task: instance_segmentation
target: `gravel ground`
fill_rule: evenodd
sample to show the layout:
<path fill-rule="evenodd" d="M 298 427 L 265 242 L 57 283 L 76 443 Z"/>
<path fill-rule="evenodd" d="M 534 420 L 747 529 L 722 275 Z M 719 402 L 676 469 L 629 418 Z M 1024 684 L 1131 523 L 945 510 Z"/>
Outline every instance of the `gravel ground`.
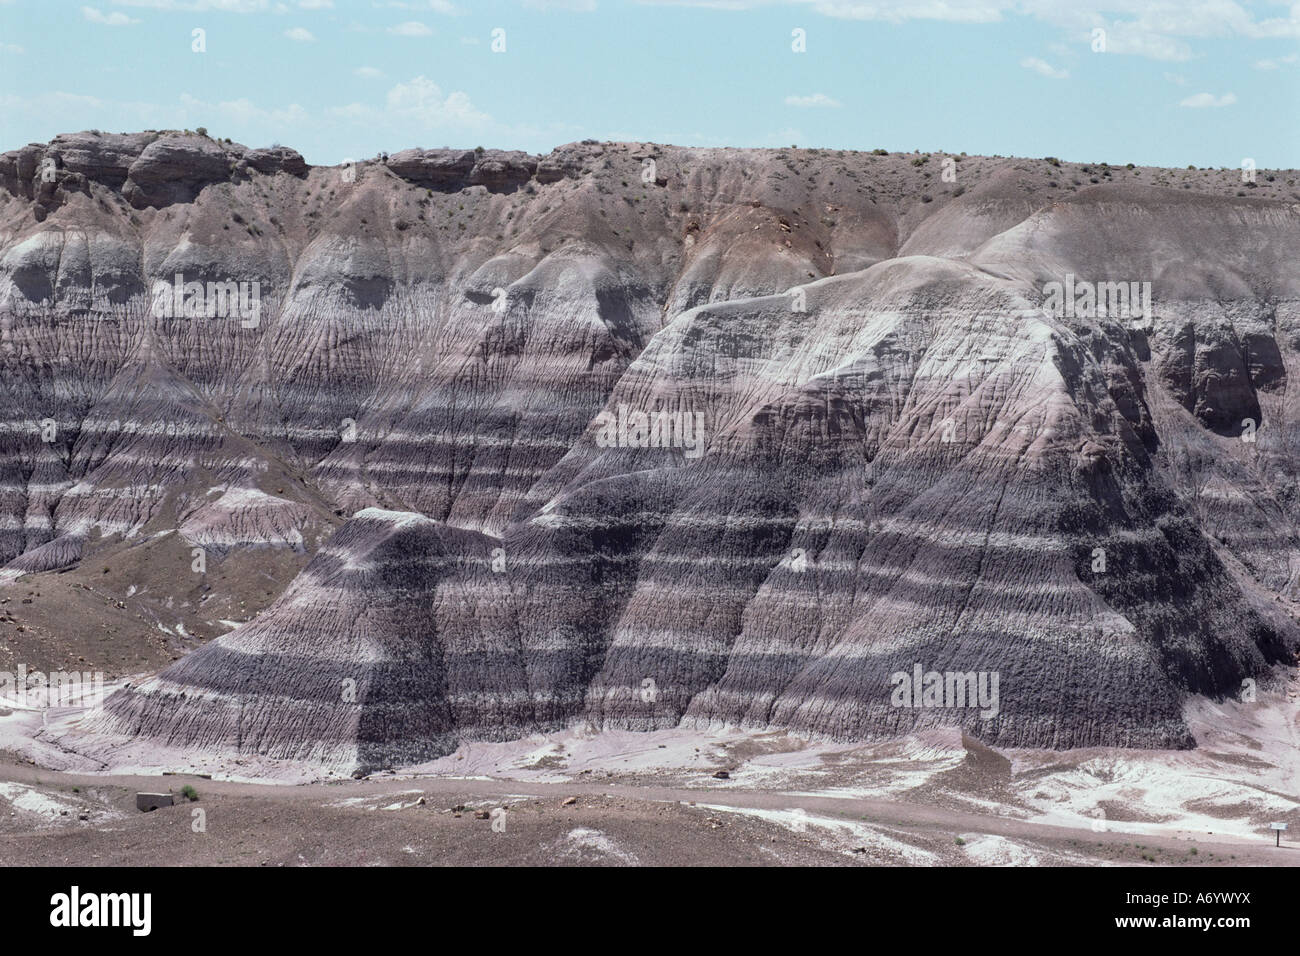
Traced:
<path fill-rule="evenodd" d="M 803 796 L 743 789 L 704 792 L 638 782 L 590 784 L 394 777 L 296 786 L 277 786 L 179 777 L 86 776 L 56 773 L 6 758 L 0 765 L 0 861 L 7 865 L 130 865 L 134 866 L 309 865 L 1006 865 L 1109 864 L 1203 866 L 1300 864 L 1300 849 L 1228 837 L 1095 832 L 906 801 Z M 135 810 L 135 792 L 170 790 L 178 804 L 148 813 Z M 194 786 L 198 799 L 192 803 L 179 794 L 183 786 Z"/>

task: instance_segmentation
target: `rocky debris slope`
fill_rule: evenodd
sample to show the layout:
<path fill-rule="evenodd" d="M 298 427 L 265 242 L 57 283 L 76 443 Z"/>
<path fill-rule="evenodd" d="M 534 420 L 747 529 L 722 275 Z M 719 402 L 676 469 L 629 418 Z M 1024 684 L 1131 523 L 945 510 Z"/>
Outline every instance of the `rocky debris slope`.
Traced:
<path fill-rule="evenodd" d="M 0 155 L 0 579 L 35 578 L 113 558 L 115 582 L 166 554 L 214 609 L 223 593 L 264 613 L 150 681 L 115 695 L 95 731 L 362 770 L 428 757 L 464 738 L 507 738 L 581 719 L 602 727 L 773 725 L 844 738 L 880 737 L 931 725 L 959 725 L 989 744 L 1190 746 L 1181 710 L 1187 694 L 1229 695 L 1295 656 L 1298 556 L 1293 371 L 1298 349 L 1300 206 L 1293 172 L 1263 172 L 1249 190 L 1235 173 L 991 158 L 578 143 L 541 157 L 487 150 L 411 150 L 340 168 L 307 167 L 292 149 L 254 150 L 192 134 L 71 135 Z M 1044 310 L 1048 286 L 1072 283 L 1150 282 L 1154 316 Z M 895 676 L 915 669 L 997 677 L 997 701 L 971 707 L 947 698 L 899 707 Z M 165 580 L 113 600 L 150 622 L 172 605 Z M 330 696 L 343 679 L 357 680 L 356 703 Z M 184 566 L 199 549 L 219 576 Z M 277 601 L 284 569 L 303 571 Z"/>

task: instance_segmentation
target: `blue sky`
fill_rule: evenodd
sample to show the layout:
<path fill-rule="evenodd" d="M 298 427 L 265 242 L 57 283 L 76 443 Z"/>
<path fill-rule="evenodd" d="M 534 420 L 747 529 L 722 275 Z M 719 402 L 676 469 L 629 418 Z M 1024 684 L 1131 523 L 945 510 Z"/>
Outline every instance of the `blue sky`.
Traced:
<path fill-rule="evenodd" d="M 542 152 L 579 138 L 646 140 L 689 145 L 915 149 L 1178 166 L 1237 166 L 1248 156 L 1261 168 L 1300 167 L 1300 3 L 1144 0 L 654 0 L 409 0 L 98 0 L 93 4 L 32 0 L 0 0 L 0 151 L 80 129 L 196 128 L 254 146 L 292 144 L 313 164 L 330 164 L 411 146 L 491 146 Z M 204 30 L 205 52 L 193 52 L 195 28 Z M 806 34 L 806 52 L 793 50 L 795 29 Z M 497 28 L 504 30 L 505 52 L 492 50 Z M 1105 51 L 1094 51 L 1096 29 L 1104 30 Z"/>

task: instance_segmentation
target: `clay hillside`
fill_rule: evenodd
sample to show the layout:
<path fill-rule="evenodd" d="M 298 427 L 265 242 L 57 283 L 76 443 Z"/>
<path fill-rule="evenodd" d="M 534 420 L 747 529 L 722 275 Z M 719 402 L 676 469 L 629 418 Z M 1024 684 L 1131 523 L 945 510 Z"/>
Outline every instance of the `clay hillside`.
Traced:
<path fill-rule="evenodd" d="M 573 143 L 544 156 L 489 150 L 410 149 L 347 167 L 310 167 L 290 148 L 252 149 L 194 133 L 87 131 L 0 154 L 0 671 L 17 665 L 159 674 L 118 692 L 88 725 L 108 756 L 119 739 L 153 739 L 179 748 L 308 760 L 348 773 L 444 755 L 465 739 L 507 739 L 585 719 L 595 728 L 784 727 L 840 739 L 877 739 L 933 724 L 959 725 L 991 746 L 1189 747 L 1188 695 L 1226 696 L 1293 660 L 1300 641 L 1300 432 L 1300 194 L 1296 171 L 1167 169 L 1101 162 L 805 149 L 689 149 L 645 143 Z M 999 674 L 998 709 L 894 707 L 890 675 L 915 668 Z M 1150 315 L 1051 304 L 1050 288 L 1121 283 L 1149 289 Z"/>

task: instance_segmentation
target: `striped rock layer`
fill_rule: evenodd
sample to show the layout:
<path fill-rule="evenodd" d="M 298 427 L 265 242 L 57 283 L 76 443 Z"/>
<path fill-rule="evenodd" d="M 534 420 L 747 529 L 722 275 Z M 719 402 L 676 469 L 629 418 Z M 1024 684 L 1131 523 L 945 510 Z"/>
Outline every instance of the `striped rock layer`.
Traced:
<path fill-rule="evenodd" d="M 344 772 L 418 763 L 472 739 L 507 739 L 584 720 L 599 728 L 742 725 L 864 740 L 950 724 L 1000 746 L 1192 746 L 1181 711 L 1188 694 L 1227 696 L 1296 657 L 1298 394 L 1287 386 L 1300 356 L 1300 207 L 1279 182 L 1248 197 L 1204 174 L 1187 190 L 1166 170 L 1125 171 L 1027 161 L 963 158 L 954 189 L 905 157 L 811 151 L 690 150 L 644 144 L 573 144 L 547 156 L 414 150 L 348 170 L 306 167 L 291 151 L 257 151 L 187 136 L 79 134 L 0 156 L 0 579 L 76 567 L 90 550 L 166 533 L 223 556 L 262 548 L 303 554 L 303 571 L 257 618 L 110 700 L 82 731 L 99 739 L 128 736 L 183 749 L 313 761 Z M 1046 286 L 1072 281 L 1150 283 L 1151 316 L 1044 310 Z M 182 280 L 257 284 L 257 313 L 188 316 L 157 309 L 157 285 Z M 897 697 L 898 675 L 996 675 L 996 703 Z"/>

